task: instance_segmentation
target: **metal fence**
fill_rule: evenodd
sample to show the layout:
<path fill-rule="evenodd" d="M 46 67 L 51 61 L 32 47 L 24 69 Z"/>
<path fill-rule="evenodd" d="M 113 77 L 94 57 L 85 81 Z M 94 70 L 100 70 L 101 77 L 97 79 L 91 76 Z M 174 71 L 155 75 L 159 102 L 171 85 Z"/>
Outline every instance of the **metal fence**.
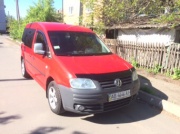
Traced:
<path fill-rule="evenodd" d="M 119 41 L 112 39 L 104 39 L 105 44 L 115 53 L 122 57 L 124 59 L 131 63 L 134 62 L 136 62 L 137 63 L 139 67 L 151 69 L 159 67 L 159 71 L 162 73 L 168 72 L 171 74 L 173 74 L 174 69 L 180 69 L 180 44 L 174 43 L 168 46 L 165 46 L 165 44 L 159 43 L 139 43 L 128 41 Z"/>

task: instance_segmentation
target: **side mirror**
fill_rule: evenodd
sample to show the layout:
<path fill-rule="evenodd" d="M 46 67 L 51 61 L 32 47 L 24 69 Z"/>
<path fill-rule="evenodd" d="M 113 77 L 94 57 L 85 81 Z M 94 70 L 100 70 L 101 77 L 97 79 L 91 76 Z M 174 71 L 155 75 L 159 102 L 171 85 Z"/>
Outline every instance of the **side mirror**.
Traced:
<path fill-rule="evenodd" d="M 35 43 L 34 46 L 34 53 L 38 54 L 43 55 L 45 54 L 45 50 L 43 48 L 43 44 L 41 43 Z"/>

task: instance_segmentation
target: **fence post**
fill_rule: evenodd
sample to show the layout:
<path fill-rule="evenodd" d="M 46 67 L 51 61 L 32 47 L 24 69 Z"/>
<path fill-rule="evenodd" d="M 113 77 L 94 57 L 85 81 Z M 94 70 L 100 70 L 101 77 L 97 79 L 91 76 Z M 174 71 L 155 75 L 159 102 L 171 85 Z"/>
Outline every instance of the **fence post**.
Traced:
<path fill-rule="evenodd" d="M 115 38 L 114 43 L 114 50 L 117 55 L 118 51 L 117 53 L 117 45 L 118 47 L 117 42 L 117 40 Z"/>

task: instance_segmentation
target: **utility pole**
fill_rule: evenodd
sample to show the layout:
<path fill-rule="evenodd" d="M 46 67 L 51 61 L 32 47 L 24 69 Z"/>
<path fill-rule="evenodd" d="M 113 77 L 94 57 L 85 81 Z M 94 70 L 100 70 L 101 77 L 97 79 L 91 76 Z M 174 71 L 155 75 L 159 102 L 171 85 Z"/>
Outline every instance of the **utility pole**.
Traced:
<path fill-rule="evenodd" d="M 18 0 L 16 0 L 16 10 L 17 20 L 19 23 L 20 19 L 19 6 L 19 4 Z"/>
<path fill-rule="evenodd" d="M 63 0 L 62 1 L 62 21 L 64 24 L 64 7 L 63 2 L 64 4 Z"/>

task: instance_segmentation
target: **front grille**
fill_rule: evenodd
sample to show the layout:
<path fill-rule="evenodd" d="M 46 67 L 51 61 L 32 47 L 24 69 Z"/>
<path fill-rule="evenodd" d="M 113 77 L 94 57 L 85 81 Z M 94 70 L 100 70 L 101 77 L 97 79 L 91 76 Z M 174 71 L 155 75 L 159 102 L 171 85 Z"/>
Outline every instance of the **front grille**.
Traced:
<path fill-rule="evenodd" d="M 114 83 L 115 77 L 114 79 L 105 81 L 100 81 L 100 84 L 103 89 L 116 88 L 116 85 Z M 124 85 L 132 83 L 132 79 L 131 76 L 127 76 L 127 77 L 120 78 L 122 82 L 122 86 L 124 86 Z"/>
<path fill-rule="evenodd" d="M 121 108 L 121 107 L 128 106 L 126 105 L 130 104 L 130 102 L 136 98 L 136 95 L 123 99 L 111 102 L 107 102 L 103 104 L 98 104 L 90 105 L 80 104 L 83 105 L 85 108 L 86 109 L 82 112 L 88 112 L 92 113 L 96 112 L 100 111 L 98 112 L 103 112 L 103 111 L 105 112 Z"/>

